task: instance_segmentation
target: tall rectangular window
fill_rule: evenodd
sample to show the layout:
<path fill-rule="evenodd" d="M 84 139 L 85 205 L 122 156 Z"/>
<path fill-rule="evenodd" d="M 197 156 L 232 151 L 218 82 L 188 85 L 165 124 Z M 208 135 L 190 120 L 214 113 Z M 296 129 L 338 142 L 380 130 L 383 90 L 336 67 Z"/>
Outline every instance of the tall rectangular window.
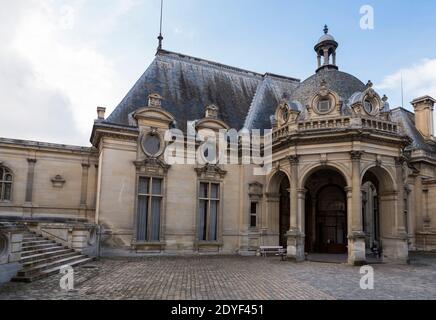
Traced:
<path fill-rule="evenodd" d="M 258 203 L 256 202 L 251 202 L 250 211 L 250 227 L 252 228 L 256 228 L 257 226 L 257 221 L 258 207 Z"/>
<path fill-rule="evenodd" d="M 162 188 L 163 186 L 163 180 L 158 178 L 140 177 L 138 185 L 137 219 L 137 233 L 136 240 L 140 242 L 154 242 L 160 240 L 160 229 L 161 211 L 163 196 Z"/>
<path fill-rule="evenodd" d="M 200 241 L 217 241 L 218 225 L 219 202 L 220 194 L 220 185 L 215 183 L 204 183 L 200 183 L 199 198 L 199 218 L 198 235 Z"/>

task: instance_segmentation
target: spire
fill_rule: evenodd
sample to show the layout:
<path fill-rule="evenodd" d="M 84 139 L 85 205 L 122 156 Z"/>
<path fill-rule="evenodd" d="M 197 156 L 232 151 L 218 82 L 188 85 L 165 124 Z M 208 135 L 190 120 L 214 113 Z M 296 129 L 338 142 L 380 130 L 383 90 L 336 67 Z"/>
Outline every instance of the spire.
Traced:
<path fill-rule="evenodd" d="M 162 43 L 164 38 L 163 38 L 162 34 L 162 30 L 163 14 L 163 0 L 161 0 L 161 4 L 160 21 L 160 30 L 158 38 L 158 47 L 157 49 L 158 51 L 162 49 Z"/>
<path fill-rule="evenodd" d="M 328 34 L 328 32 L 329 30 L 327 25 L 325 25 L 323 30 L 324 32 L 324 34 Z"/>

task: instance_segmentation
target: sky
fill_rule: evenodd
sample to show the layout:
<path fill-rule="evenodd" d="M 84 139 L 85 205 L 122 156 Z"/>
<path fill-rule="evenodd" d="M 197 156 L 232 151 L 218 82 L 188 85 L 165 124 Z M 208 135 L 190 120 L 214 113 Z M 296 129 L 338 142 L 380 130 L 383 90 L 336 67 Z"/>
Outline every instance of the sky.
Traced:
<path fill-rule="evenodd" d="M 436 2 L 432 0 L 409 1 L 405 0 L 300 0 L 164 0 L 164 16 L 163 21 L 164 49 L 183 53 L 262 73 L 268 72 L 298 78 L 303 80 L 313 74 L 316 68 L 316 53 L 312 50 L 326 23 L 338 42 L 337 61 L 340 70 L 353 74 L 364 82 L 371 80 L 380 94 L 388 95 L 391 108 L 401 106 L 401 76 L 404 84 L 404 107 L 411 109 L 410 100 L 426 94 L 436 97 L 436 25 L 434 21 Z M 107 116 L 123 98 L 152 61 L 156 51 L 159 28 L 160 0 L 0 0 L 0 137 L 22 139 L 88 146 L 97 105 L 107 107 Z M 362 29 L 360 8 L 368 4 L 374 9 L 374 25 L 372 29 Z"/>

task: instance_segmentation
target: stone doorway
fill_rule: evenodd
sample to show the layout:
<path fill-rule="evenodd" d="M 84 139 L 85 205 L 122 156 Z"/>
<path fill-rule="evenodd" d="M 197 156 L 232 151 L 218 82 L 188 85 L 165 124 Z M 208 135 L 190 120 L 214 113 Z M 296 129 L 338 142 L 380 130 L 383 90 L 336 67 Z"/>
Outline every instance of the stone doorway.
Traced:
<path fill-rule="evenodd" d="M 306 252 L 311 253 L 336 254 L 346 254 L 348 241 L 347 238 L 347 199 L 345 190 L 346 184 L 345 179 L 336 171 L 329 169 L 322 169 L 312 174 L 306 182 L 307 196 L 306 194 L 305 241 Z"/>

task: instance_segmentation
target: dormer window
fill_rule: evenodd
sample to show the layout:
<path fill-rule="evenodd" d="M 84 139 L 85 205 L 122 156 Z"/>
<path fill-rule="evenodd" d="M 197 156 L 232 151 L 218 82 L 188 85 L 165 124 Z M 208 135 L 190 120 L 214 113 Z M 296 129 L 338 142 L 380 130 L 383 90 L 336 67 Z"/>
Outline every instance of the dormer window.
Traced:
<path fill-rule="evenodd" d="M 331 101 L 328 99 L 324 99 L 319 101 L 317 107 L 317 111 L 320 113 L 328 113 L 330 111 L 331 107 Z"/>

